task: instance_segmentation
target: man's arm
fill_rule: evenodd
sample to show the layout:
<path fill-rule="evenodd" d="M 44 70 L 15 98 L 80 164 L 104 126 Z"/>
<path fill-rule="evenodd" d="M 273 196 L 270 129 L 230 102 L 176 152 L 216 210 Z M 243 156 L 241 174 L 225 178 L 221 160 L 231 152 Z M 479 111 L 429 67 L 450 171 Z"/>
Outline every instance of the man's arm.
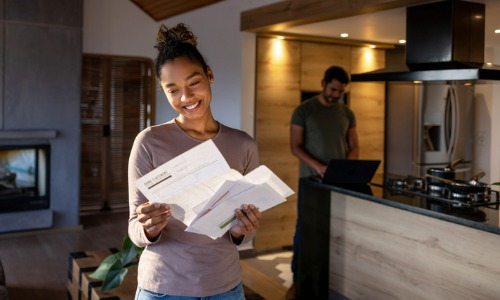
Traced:
<path fill-rule="evenodd" d="M 308 165 L 318 172 L 322 177 L 324 174 L 326 169 L 326 165 L 324 165 L 312 156 L 305 150 L 303 146 L 304 140 L 304 128 L 300 126 L 295 125 L 291 125 L 290 134 L 290 139 L 291 153 L 295 156 L 300 160 Z"/>
<path fill-rule="evenodd" d="M 347 139 L 347 143 L 349 150 L 347 155 L 347 159 L 358 159 L 359 157 L 359 149 L 357 132 L 355 127 L 353 127 L 348 130 L 346 138 Z"/>

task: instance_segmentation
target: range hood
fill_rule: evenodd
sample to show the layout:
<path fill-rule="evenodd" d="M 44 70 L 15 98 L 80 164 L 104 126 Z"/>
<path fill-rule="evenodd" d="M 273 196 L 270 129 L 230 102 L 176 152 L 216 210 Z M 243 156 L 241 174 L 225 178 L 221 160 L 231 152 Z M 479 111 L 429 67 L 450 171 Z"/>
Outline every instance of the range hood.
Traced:
<path fill-rule="evenodd" d="M 500 66 L 487 64 L 484 63 L 485 9 L 485 4 L 458 0 L 447 0 L 420 5 L 407 7 L 406 32 L 405 63 L 387 63 L 388 67 L 370 72 L 351 75 L 352 81 L 413 81 L 417 80 L 425 81 L 460 80 L 500 80 Z"/>

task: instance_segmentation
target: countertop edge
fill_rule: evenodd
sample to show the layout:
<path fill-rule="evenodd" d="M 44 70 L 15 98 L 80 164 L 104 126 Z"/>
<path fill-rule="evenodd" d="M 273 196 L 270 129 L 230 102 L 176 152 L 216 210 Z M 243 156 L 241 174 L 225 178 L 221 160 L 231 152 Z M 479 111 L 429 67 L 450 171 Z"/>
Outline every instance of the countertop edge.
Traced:
<path fill-rule="evenodd" d="M 495 234 L 500 235 L 500 228 L 491 225 L 473 221 L 458 217 L 441 213 L 418 207 L 393 201 L 388 199 L 378 197 L 373 195 L 369 195 L 361 192 L 351 190 L 347 188 L 320 183 L 309 179 L 300 179 L 307 181 L 307 183 L 318 188 L 325 189 L 356 197 L 361 199 L 370 201 L 411 212 L 431 217 L 437 219 L 453 223 L 475 229 Z M 384 188 L 383 186 L 373 185 L 380 188 Z"/>

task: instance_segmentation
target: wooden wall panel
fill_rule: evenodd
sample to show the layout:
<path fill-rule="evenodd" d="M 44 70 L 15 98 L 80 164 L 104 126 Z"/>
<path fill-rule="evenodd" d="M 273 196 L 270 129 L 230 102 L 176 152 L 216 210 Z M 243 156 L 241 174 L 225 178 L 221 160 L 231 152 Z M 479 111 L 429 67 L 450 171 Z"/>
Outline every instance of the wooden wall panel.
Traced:
<path fill-rule="evenodd" d="M 358 136 L 360 149 L 360 159 L 377 159 L 382 161 L 372 181 L 383 184 L 384 156 L 385 94 L 385 83 L 381 82 L 354 82 L 350 84 L 350 106 L 356 115 Z M 363 47 L 351 47 L 351 74 L 362 73 L 384 68 L 385 64 L 385 51 Z"/>
<path fill-rule="evenodd" d="M 289 143 L 290 118 L 293 110 L 300 101 L 300 42 L 289 41 L 267 38 L 258 38 L 257 47 L 256 111 L 255 136 L 258 144 L 261 163 L 267 166 L 295 191 L 297 191 L 298 179 L 298 162 L 291 153 Z M 265 212 L 262 217 L 260 227 L 255 239 L 255 251 L 261 251 L 271 249 L 278 249 L 287 245 L 292 245 L 293 235 L 295 231 L 296 211 L 296 195 L 291 195 L 286 202 Z"/>
<path fill-rule="evenodd" d="M 360 153 L 360 159 L 377 159 L 382 161 L 372 182 L 383 183 L 384 157 L 384 143 L 385 103 L 385 83 L 375 82 L 365 83 L 351 82 L 350 102 L 350 106 L 355 114 L 356 118 Z"/>
<path fill-rule="evenodd" d="M 500 252 L 500 240 L 497 235 L 452 223 L 436 219 L 337 193 L 332 193 L 331 212 L 330 267 L 329 286 L 352 300 L 363 299 L 497 299 L 500 294 Z"/>
<path fill-rule="evenodd" d="M 261 162 L 269 167 L 297 193 L 299 160 L 291 154 L 289 143 L 290 117 L 295 107 L 300 104 L 301 91 L 320 91 L 322 78 L 326 69 L 332 65 L 340 65 L 351 73 L 383 68 L 385 51 L 341 45 L 310 42 L 281 40 L 263 37 L 259 37 L 257 44 L 257 58 L 255 138 L 258 144 Z M 358 122 L 358 132 L 361 149 L 361 158 L 383 160 L 384 130 L 384 92 L 383 84 L 369 83 L 353 83 L 349 86 L 350 94 L 350 104 L 356 114 Z M 255 251 L 273 250 L 292 245 L 296 218 L 296 195 L 289 197 L 287 202 L 264 213 L 255 241 Z M 378 181 L 382 181 L 381 177 L 383 166 L 381 166 Z"/>
<path fill-rule="evenodd" d="M 350 70 L 350 59 L 351 51 L 349 46 L 303 42 L 302 44 L 301 67 L 301 89 L 307 91 L 322 91 L 321 83 L 325 70 L 334 64 L 342 67 L 347 70 Z"/>

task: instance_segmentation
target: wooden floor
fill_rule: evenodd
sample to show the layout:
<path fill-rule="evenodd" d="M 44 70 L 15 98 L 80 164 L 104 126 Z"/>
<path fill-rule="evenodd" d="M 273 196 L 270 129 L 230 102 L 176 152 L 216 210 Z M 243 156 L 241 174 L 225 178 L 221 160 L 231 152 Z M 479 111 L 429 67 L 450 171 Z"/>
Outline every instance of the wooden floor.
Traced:
<path fill-rule="evenodd" d="M 96 250 L 106 248 L 120 248 L 122 240 L 127 231 L 128 212 L 121 213 L 103 213 L 95 215 L 81 216 L 81 228 L 32 232 L 12 234 L 0 234 L 0 259 L 3 265 L 10 300 L 51 300 L 68 299 L 67 289 L 69 253 L 74 252 Z M 259 293 L 263 295 L 274 295 L 265 299 L 276 300 L 284 298 L 285 288 L 276 289 L 276 284 L 270 282 L 271 278 L 255 269 L 250 265 L 242 263 L 244 275 L 244 284 L 247 280 L 252 289 L 261 289 Z M 251 295 L 246 299 L 264 299 L 250 290 Z M 258 282 L 268 282 L 263 286 Z"/>
<path fill-rule="evenodd" d="M 68 299 L 67 289 L 69 253 L 73 252 L 111 248 L 120 248 L 122 240 L 127 231 L 128 213 L 105 213 L 97 215 L 81 216 L 82 228 L 21 233 L 17 234 L 0 234 L 0 259 L 3 265 L 10 300 L 45 299 L 57 300 L 62 299 Z"/>

